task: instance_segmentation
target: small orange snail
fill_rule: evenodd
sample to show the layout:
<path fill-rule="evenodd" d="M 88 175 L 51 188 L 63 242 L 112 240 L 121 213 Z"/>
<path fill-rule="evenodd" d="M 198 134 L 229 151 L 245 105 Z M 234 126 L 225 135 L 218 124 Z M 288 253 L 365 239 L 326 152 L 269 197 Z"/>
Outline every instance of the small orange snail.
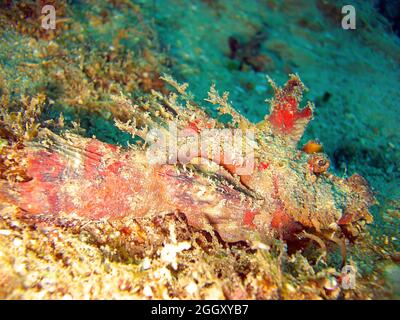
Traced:
<path fill-rule="evenodd" d="M 304 145 L 302 149 L 305 153 L 310 154 L 318 153 L 323 152 L 323 146 L 319 141 L 311 140 Z"/>

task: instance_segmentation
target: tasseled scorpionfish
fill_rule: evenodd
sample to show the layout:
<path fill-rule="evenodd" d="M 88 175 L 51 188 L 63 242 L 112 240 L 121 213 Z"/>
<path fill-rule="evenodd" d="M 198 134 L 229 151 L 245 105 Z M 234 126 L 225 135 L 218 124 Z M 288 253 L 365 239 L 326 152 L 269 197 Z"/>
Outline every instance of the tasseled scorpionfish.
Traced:
<path fill-rule="evenodd" d="M 373 221 L 369 209 L 375 200 L 364 178 L 356 174 L 346 178 L 338 177 L 329 172 L 329 160 L 315 141 L 301 150 L 297 149 L 297 144 L 313 114 L 313 106 L 310 102 L 303 108 L 299 107 L 305 87 L 296 74 L 292 76 L 282 89 L 269 80 L 274 90 L 274 96 L 269 102 L 271 106 L 270 113 L 259 124 L 253 124 L 233 109 L 229 103 L 227 92 L 221 97 L 213 86 L 206 100 L 217 107 L 220 114 L 228 114 L 229 121 L 220 121 L 218 117 L 212 117 L 186 93 L 186 85 L 180 85 L 168 77 L 162 78 L 178 91 L 167 96 L 154 91 L 148 100 L 134 103 L 122 96 L 113 98 L 126 121 L 116 120 L 116 124 L 120 129 L 128 131 L 141 142 L 126 149 L 69 133 L 59 136 L 44 128 L 35 141 L 26 143 L 17 150 L 25 177 L 11 181 L 3 179 L 0 185 L 1 201 L 15 204 L 27 213 L 90 219 L 110 219 L 150 217 L 175 212 L 183 213 L 191 227 L 206 229 L 211 225 L 225 242 L 233 242 L 245 240 L 282 238 L 288 241 L 301 237 L 336 240 L 355 239 L 362 232 L 364 224 Z M 2 171 L 8 169 L 3 160 Z"/>

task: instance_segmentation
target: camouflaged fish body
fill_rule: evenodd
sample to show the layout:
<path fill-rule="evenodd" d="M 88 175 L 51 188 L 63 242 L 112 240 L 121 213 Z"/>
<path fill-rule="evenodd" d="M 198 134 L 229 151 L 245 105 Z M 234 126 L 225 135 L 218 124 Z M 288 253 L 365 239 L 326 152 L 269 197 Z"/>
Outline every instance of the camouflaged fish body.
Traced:
<path fill-rule="evenodd" d="M 362 230 L 363 224 L 373 221 L 368 209 L 375 201 L 365 180 L 357 174 L 345 179 L 335 176 L 328 171 L 329 159 L 322 152 L 308 153 L 297 149 L 296 145 L 312 116 L 313 107 L 310 103 L 303 109 L 298 108 L 304 87 L 298 76 L 293 75 L 283 88 L 279 88 L 271 81 L 275 92 L 270 113 L 261 123 L 253 124 L 232 109 L 227 101 L 227 95 L 220 97 L 213 87 L 210 92 L 208 101 L 218 106 L 221 113 L 228 113 L 233 119 L 227 124 L 210 117 L 190 99 L 185 86 L 181 86 L 169 78 L 164 78 L 177 89 L 186 105 L 179 105 L 176 93 L 165 96 L 153 91 L 154 100 L 141 105 L 132 105 L 132 116 L 127 123 L 117 122 L 119 127 L 147 140 L 146 147 L 121 148 L 98 141 L 70 134 L 61 137 L 43 129 L 36 142 L 26 145 L 20 151 L 26 173 L 29 178 L 21 182 L 1 181 L 1 200 L 14 204 L 30 214 L 82 217 L 93 219 L 117 219 L 128 216 L 137 218 L 175 212 L 182 212 L 191 226 L 205 230 L 211 225 L 225 241 L 232 242 L 257 238 L 266 239 L 277 237 L 292 240 L 298 235 L 314 234 L 331 239 L 344 237 L 355 238 Z M 168 136 L 167 123 L 175 123 L 178 131 L 176 143 L 178 158 L 174 164 L 170 157 L 170 147 L 156 149 L 148 140 L 149 132 L 155 128 Z M 220 136 L 234 130 L 252 131 L 252 139 L 248 139 L 245 134 L 239 144 L 221 145 L 218 154 L 209 149 L 224 137 Z M 195 142 L 200 140 L 207 146 L 199 148 Z M 121 100 L 121 104 L 128 104 L 127 100 Z"/>

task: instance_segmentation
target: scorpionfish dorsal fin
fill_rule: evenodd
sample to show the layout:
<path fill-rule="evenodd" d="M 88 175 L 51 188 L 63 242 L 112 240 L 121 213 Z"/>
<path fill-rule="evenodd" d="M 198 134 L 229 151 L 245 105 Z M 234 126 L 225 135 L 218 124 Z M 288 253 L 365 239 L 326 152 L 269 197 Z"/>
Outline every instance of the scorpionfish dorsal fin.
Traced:
<path fill-rule="evenodd" d="M 278 87 L 269 77 L 268 80 L 274 90 L 274 97 L 269 100 L 271 106 L 270 113 L 264 121 L 269 124 L 274 134 L 276 134 L 296 144 L 299 141 L 303 134 L 309 121 L 313 118 L 313 104 L 309 102 L 303 109 L 298 108 L 302 98 L 302 93 L 307 89 L 297 75 L 291 74 L 289 79 L 283 88 Z"/>

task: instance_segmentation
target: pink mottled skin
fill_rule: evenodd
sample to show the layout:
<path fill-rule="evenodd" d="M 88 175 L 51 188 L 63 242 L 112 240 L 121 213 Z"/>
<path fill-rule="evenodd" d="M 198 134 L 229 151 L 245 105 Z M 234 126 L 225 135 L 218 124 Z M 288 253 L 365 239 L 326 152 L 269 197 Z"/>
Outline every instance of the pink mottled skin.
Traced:
<path fill-rule="evenodd" d="M 6 191 L 4 183 L 1 187 L 1 200 L 16 204 L 23 210 L 32 214 L 43 214 L 55 216 L 70 215 L 92 219 L 116 219 L 128 216 L 136 218 L 174 212 L 184 212 L 190 225 L 202 229 L 209 223 L 220 233 L 221 237 L 228 241 L 244 240 L 247 231 L 255 228 L 246 216 L 246 212 L 257 213 L 257 205 L 250 199 L 242 197 L 241 192 L 222 184 L 210 189 L 208 178 L 195 174 L 173 165 L 149 165 L 144 153 L 139 151 L 124 151 L 114 146 L 92 139 L 80 139 L 85 146 L 72 156 L 63 151 L 53 151 L 37 148 L 26 148 L 27 173 L 32 179 L 16 185 Z"/>
<path fill-rule="evenodd" d="M 1 185 L 0 200 L 15 204 L 30 214 L 44 214 L 52 216 L 72 216 L 93 219 L 117 219 L 129 216 L 137 218 L 175 212 L 184 213 L 190 225 L 199 229 L 205 229 L 209 223 L 225 241 L 232 242 L 251 239 L 253 235 L 260 234 L 266 237 L 278 236 L 289 239 L 302 230 L 314 226 L 305 216 L 309 216 L 314 211 L 290 199 L 291 192 L 287 187 L 286 178 L 290 179 L 292 173 L 288 170 L 286 176 L 279 175 L 273 165 L 262 162 L 258 163 L 254 174 L 248 177 L 249 186 L 254 189 L 262 188 L 264 200 L 257 199 L 217 179 L 212 184 L 209 177 L 197 172 L 187 171 L 177 165 L 150 165 L 143 151 L 126 151 L 93 139 L 79 138 L 79 146 L 73 146 L 73 153 L 66 151 L 72 148 L 66 140 L 62 150 L 28 147 L 24 150 L 27 163 L 27 174 L 32 179 L 11 186 Z M 353 220 L 342 218 L 343 224 L 349 223 Z M 332 216 L 328 215 L 325 219 L 331 224 Z M 229 170 L 234 170 L 229 166 L 222 166 Z M 305 170 L 309 170 L 305 164 Z"/>

